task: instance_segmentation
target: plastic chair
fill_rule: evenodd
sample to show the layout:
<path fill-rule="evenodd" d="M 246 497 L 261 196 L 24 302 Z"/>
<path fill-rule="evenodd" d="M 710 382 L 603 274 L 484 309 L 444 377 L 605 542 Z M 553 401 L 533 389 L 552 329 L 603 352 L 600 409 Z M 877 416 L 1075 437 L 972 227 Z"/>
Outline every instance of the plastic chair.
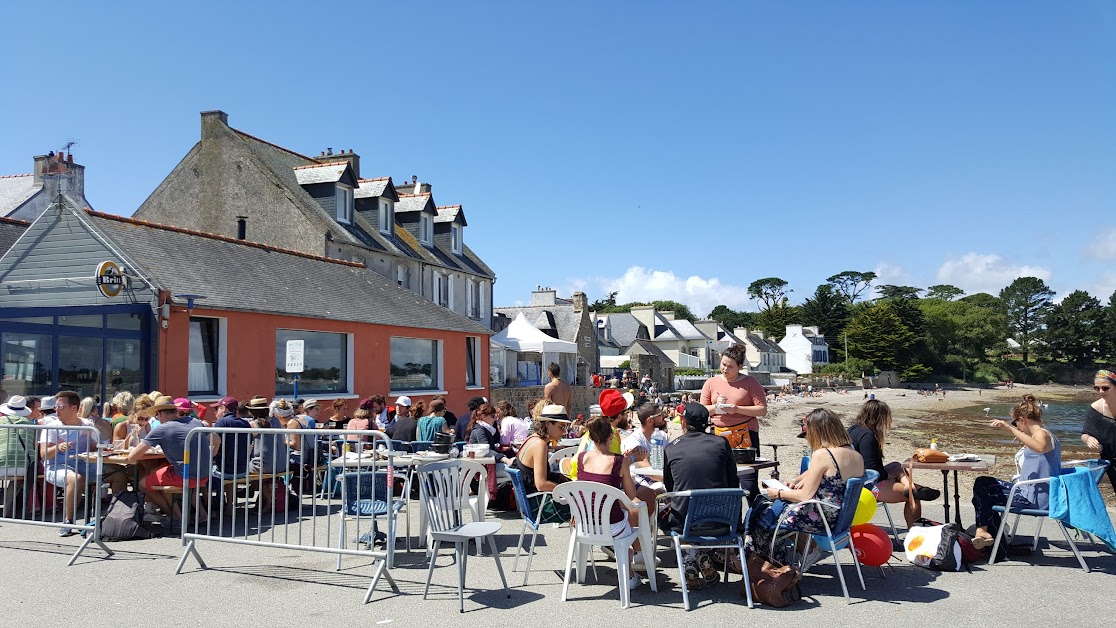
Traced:
<path fill-rule="evenodd" d="M 825 515 L 826 509 L 832 510 L 838 506 L 831 503 L 814 499 L 796 503 L 795 506 L 804 506 L 811 505 L 817 509 L 825 530 L 824 538 L 828 541 L 828 548 L 817 545 L 818 550 L 830 552 L 833 557 L 839 579 L 847 602 L 851 603 L 839 556 L 840 545 L 847 541 L 847 546 L 863 590 L 866 589 L 850 530 L 865 478 L 857 477 L 846 480 L 846 488 L 836 524 L 831 528 Z M 814 563 L 806 564 L 806 559 L 810 554 L 810 547 L 814 534 L 811 534 L 802 552 L 803 562 L 800 571 L 804 574 Z M 790 513 L 789 507 L 780 516 L 776 530 L 781 529 L 785 519 Z M 774 545 L 780 539 L 779 535 L 774 535 L 770 552 L 774 555 Z M 795 533 L 792 529 L 786 532 Z M 822 536 L 819 532 L 816 536 Z"/>
<path fill-rule="evenodd" d="M 548 499 L 552 499 L 551 493 L 539 491 L 527 495 L 521 472 L 515 468 L 509 466 L 506 470 L 510 476 L 518 509 L 523 519 L 523 524 L 517 545 L 515 560 L 513 564 L 513 573 L 516 571 L 520 554 L 523 548 L 523 543 L 528 525 L 532 530 L 531 544 L 527 554 L 527 566 L 522 585 L 527 586 L 537 535 L 541 526 L 540 519 Z M 530 510 L 529 499 L 539 495 L 543 496 L 537 513 Z"/>
<path fill-rule="evenodd" d="M 453 448 L 455 448 L 459 454 L 463 452 L 463 448 L 467 443 L 467 441 L 457 441 L 453 443 Z"/>
<path fill-rule="evenodd" d="M 339 474 L 338 479 L 341 486 L 342 506 L 339 528 L 339 547 L 343 549 L 347 544 L 346 536 L 347 520 L 354 517 L 358 520 L 358 533 L 360 518 L 372 518 L 374 531 L 376 518 L 381 517 L 388 519 L 387 544 L 388 564 L 393 567 L 397 515 L 406 510 L 407 505 L 406 500 L 394 498 L 391 490 L 388 486 L 388 473 L 383 470 Z M 408 550 L 410 541 L 410 518 L 408 515 L 406 523 Z M 337 557 L 337 570 L 341 570 L 342 554 Z"/>
<path fill-rule="evenodd" d="M 570 505 L 575 523 L 572 527 L 561 600 L 566 601 L 571 573 L 576 554 L 578 583 L 583 580 L 588 549 L 593 546 L 611 546 L 615 551 L 622 609 L 630 606 L 628 552 L 638 537 L 648 557 L 653 557 L 654 543 L 651 535 L 646 506 L 642 502 L 638 508 L 638 527 L 630 533 L 621 537 L 613 537 L 609 520 L 613 504 L 619 502 L 623 509 L 635 509 L 636 505 L 620 490 L 597 482 L 574 481 L 558 485 L 552 493 L 553 500 Z M 652 591 L 657 592 L 656 571 L 653 562 L 648 558 L 647 571 Z"/>
<path fill-rule="evenodd" d="M 398 451 L 409 453 L 413 453 L 410 443 L 400 440 L 390 440 L 391 445 L 393 450 Z"/>
<path fill-rule="evenodd" d="M 510 596 L 494 537 L 501 527 L 499 522 L 464 522 L 464 509 L 467 503 L 467 480 L 471 474 L 484 473 L 484 468 L 477 463 L 466 461 L 448 461 L 421 465 L 417 472 L 421 497 L 430 527 L 430 532 L 433 542 L 423 599 L 427 599 L 429 588 L 439 551 L 443 543 L 454 543 L 458 572 L 459 611 L 464 612 L 463 592 L 467 565 L 467 544 L 471 540 L 487 539 L 505 591 Z"/>
<path fill-rule="evenodd" d="M 739 553 L 745 583 L 750 582 L 742 535 L 739 527 L 744 491 L 739 488 L 721 488 L 717 489 L 699 489 L 664 494 L 659 498 L 688 497 L 686 517 L 682 531 L 670 530 L 670 536 L 674 545 L 679 571 L 679 580 L 681 584 L 684 608 L 690 610 L 688 590 L 684 569 L 682 549 L 725 549 L 725 582 L 728 582 L 729 549 L 735 548 Z M 751 586 L 746 586 L 748 608 L 753 608 Z"/>
<path fill-rule="evenodd" d="M 433 449 L 434 441 L 421 441 L 417 440 L 410 442 L 411 451 L 415 453 L 422 451 L 429 451 Z"/>
<path fill-rule="evenodd" d="M 992 506 L 994 511 L 1004 514 L 1016 514 L 1015 519 L 1010 533 L 1008 542 L 1015 537 L 1020 520 L 1022 516 L 1030 516 L 1039 518 L 1034 536 L 1031 551 L 1037 550 L 1043 523 L 1049 516 L 1049 509 L 1020 508 L 1000 506 Z M 1055 519 L 1072 552 L 1078 561 L 1083 570 L 1087 573 L 1091 571 L 1062 521 Z M 1087 468 L 1093 476 L 1096 483 L 1100 482 L 1108 466 L 1107 462 L 1098 460 L 1088 462 Z M 1014 497 L 1021 486 L 1035 485 L 1050 482 L 1049 478 L 1039 479 L 1015 482 L 1010 491 L 1007 498 L 1007 505 L 1013 503 Z M 998 528 L 988 565 L 996 563 L 997 553 L 1006 528 L 1006 515 Z M 1073 467 L 1061 468 L 1061 474 L 1065 475 L 1076 472 Z"/>
<path fill-rule="evenodd" d="M 566 460 L 570 460 L 576 457 L 579 448 L 575 446 L 560 449 L 552 453 L 548 457 L 548 463 L 551 469 L 563 474 L 567 474 L 568 469 L 562 469 L 562 462 Z"/>

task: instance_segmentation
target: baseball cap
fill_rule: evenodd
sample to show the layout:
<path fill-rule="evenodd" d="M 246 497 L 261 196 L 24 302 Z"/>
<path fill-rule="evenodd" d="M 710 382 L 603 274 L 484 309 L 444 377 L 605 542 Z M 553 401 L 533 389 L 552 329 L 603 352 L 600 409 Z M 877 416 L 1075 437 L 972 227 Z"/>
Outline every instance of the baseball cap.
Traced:
<path fill-rule="evenodd" d="M 399 396 L 395 402 L 397 406 L 405 406 L 410 407 L 412 404 L 411 399 L 407 396 Z"/>
<path fill-rule="evenodd" d="M 236 411 L 238 404 L 238 400 L 234 397 L 230 396 L 226 396 L 221 398 L 217 404 L 226 408 L 232 411 Z"/>

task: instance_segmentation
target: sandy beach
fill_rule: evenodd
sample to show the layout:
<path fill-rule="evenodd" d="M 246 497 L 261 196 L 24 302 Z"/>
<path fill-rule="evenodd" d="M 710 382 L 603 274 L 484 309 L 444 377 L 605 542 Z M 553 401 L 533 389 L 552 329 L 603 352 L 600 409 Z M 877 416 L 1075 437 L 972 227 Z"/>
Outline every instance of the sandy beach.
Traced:
<path fill-rule="evenodd" d="M 1015 385 L 1012 390 L 1002 386 L 981 388 L 951 387 L 945 395 L 920 395 L 913 389 L 883 388 L 866 391 L 890 406 L 895 424 L 884 450 L 886 460 L 906 460 L 917 447 L 928 447 L 931 437 L 937 437 L 940 449 L 950 453 L 992 454 L 997 456 L 996 467 L 985 474 L 1008 479 L 1016 472 L 1012 456 L 1018 447 L 1004 442 L 1003 433 L 989 426 L 990 419 L 972 408 L 995 403 L 1018 403 L 1025 394 L 1032 394 L 1042 402 L 1088 402 L 1096 397 L 1084 387 L 1053 385 Z M 768 415 L 761 419 L 761 443 L 787 445 L 779 448 L 779 459 L 791 462 L 782 466 L 785 473 L 797 469 L 793 465 L 806 451 L 805 441 L 796 437 L 800 431 L 799 419 L 814 408 L 825 407 L 836 412 L 850 425 L 864 399 L 865 390 L 855 389 L 846 394 L 827 390 L 814 397 L 793 397 L 769 403 Z M 1078 440 L 1063 439 L 1063 460 L 1095 457 Z M 972 480 L 979 474 L 963 472 L 960 477 L 961 500 L 966 503 L 971 499 Z M 936 472 L 916 471 L 916 481 L 940 489 L 940 478 Z M 1116 504 L 1110 485 L 1106 480 L 1102 485 L 1102 492 L 1110 504 Z M 931 508 L 927 511 L 930 516 L 940 516 L 940 509 Z M 762 456 L 770 456 L 771 448 L 764 446 Z"/>

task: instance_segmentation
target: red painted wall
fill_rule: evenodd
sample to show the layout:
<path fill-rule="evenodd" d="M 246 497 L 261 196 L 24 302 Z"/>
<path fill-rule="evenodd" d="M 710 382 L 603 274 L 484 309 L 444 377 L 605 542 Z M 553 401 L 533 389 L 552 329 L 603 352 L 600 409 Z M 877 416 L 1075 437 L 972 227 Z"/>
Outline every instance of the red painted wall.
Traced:
<path fill-rule="evenodd" d="M 389 359 L 390 337 L 397 336 L 442 340 L 442 380 L 450 410 L 460 415 L 467 412 L 467 399 L 478 394 L 489 398 L 489 352 L 487 336 L 479 336 L 479 358 L 482 389 L 466 389 L 466 333 L 255 313 L 205 309 L 198 307 L 191 315 L 227 319 L 227 393 L 243 401 L 259 394 L 271 398 L 275 393 L 275 346 L 277 329 L 296 329 L 353 334 L 354 353 L 352 378 L 354 383 L 353 393 L 361 397 L 382 393 L 392 405 L 395 397 L 390 397 L 390 364 Z M 174 306 L 166 329 L 158 329 L 158 368 L 156 372 L 157 389 L 176 398 L 185 395 L 188 387 L 189 313 L 182 306 Z M 408 394 L 414 400 L 429 403 L 433 395 Z M 328 406 L 332 398 L 314 395 Z M 350 402 L 350 411 L 356 409 L 356 402 Z"/>

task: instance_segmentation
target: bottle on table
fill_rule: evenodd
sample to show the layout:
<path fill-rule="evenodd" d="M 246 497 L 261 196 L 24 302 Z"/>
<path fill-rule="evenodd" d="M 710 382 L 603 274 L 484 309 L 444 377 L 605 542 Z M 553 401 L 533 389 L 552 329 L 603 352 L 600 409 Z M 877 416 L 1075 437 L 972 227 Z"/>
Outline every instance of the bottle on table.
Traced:
<path fill-rule="evenodd" d="M 937 437 L 932 437 L 930 445 L 930 449 L 935 450 L 939 449 L 938 448 Z"/>

